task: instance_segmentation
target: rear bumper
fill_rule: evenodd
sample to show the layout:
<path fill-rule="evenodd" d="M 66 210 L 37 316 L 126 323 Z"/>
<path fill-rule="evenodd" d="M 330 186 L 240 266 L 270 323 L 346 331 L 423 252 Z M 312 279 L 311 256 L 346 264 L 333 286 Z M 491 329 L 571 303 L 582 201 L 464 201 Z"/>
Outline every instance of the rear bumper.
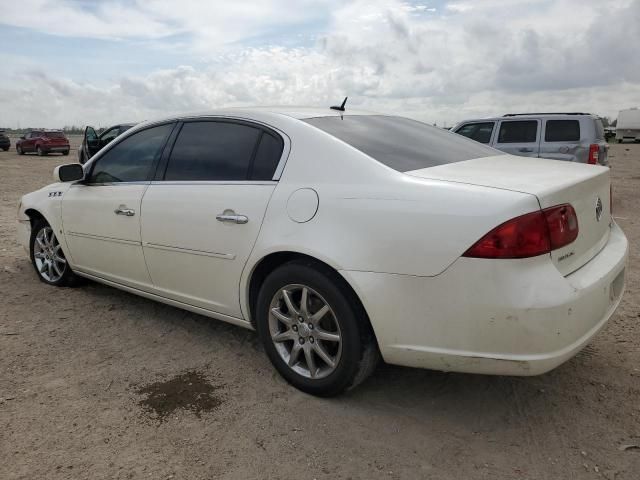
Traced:
<path fill-rule="evenodd" d="M 61 152 L 67 152 L 71 149 L 69 145 L 53 145 L 55 146 L 40 145 L 41 150 L 46 153 Z"/>
<path fill-rule="evenodd" d="M 341 271 L 359 294 L 370 317 L 383 357 L 388 363 L 447 371 L 508 375 L 537 375 L 553 369 L 579 352 L 606 323 L 619 304 L 624 288 L 625 267 L 628 255 L 628 242 L 620 228 L 614 224 L 607 244 L 592 260 L 575 272 L 564 278 L 547 257 L 501 261 L 461 258 L 443 273 L 435 277 L 416 277 L 367 272 Z"/>

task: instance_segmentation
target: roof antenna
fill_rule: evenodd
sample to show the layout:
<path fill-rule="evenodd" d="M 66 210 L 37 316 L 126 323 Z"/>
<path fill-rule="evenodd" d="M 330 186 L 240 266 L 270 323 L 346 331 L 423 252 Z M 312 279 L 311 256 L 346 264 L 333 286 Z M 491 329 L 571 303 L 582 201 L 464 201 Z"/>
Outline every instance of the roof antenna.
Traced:
<path fill-rule="evenodd" d="M 345 107 L 348 97 L 345 97 L 341 105 L 339 106 L 331 106 L 330 109 L 339 111 L 343 112 L 345 111 Z"/>

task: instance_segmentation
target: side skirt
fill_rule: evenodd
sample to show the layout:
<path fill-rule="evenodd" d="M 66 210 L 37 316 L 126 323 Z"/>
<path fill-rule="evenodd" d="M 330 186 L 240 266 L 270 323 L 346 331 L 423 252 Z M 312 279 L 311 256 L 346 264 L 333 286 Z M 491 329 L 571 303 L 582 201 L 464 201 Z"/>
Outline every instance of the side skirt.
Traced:
<path fill-rule="evenodd" d="M 254 330 L 250 322 L 246 320 L 222 314 L 206 309 L 170 299 L 151 293 L 131 287 L 127 286 L 86 273 L 78 271 L 74 271 L 75 274 L 106 285 L 140 296 L 163 303 L 195 313 L 222 321 L 245 328 L 250 330 Z"/>

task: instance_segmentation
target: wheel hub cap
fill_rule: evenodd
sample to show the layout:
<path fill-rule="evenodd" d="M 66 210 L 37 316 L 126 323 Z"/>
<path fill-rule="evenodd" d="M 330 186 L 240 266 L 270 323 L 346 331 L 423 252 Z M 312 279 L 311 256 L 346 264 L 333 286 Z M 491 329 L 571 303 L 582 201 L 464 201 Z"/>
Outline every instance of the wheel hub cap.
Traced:
<path fill-rule="evenodd" d="M 47 226 L 40 229 L 37 234 L 33 246 L 33 254 L 37 271 L 41 277 L 50 282 L 54 282 L 60 279 L 64 274 L 66 267 L 66 260 L 62 251 L 59 243 L 51 227 Z"/>
<path fill-rule="evenodd" d="M 298 328 L 298 332 L 300 336 L 304 338 L 308 337 L 310 333 L 310 329 L 303 323 L 302 322 Z"/>
<path fill-rule="evenodd" d="M 307 286 L 300 284 L 290 284 L 277 291 L 270 304 L 269 327 L 272 340 L 277 352 L 290 369 L 307 378 L 318 379 L 330 375 L 338 365 L 342 351 L 342 338 L 339 322 L 330 306 L 319 293 Z"/>

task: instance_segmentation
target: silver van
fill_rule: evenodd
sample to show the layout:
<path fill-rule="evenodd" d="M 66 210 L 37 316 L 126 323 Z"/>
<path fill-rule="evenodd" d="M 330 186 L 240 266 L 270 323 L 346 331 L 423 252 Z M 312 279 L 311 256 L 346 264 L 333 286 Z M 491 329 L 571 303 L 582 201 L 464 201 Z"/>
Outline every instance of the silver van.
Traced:
<path fill-rule="evenodd" d="M 599 117 L 586 113 L 529 113 L 527 114 L 509 114 L 496 118 L 466 120 L 453 127 L 451 131 L 511 154 L 594 164 L 608 165 L 608 149 L 603 124 Z"/>

